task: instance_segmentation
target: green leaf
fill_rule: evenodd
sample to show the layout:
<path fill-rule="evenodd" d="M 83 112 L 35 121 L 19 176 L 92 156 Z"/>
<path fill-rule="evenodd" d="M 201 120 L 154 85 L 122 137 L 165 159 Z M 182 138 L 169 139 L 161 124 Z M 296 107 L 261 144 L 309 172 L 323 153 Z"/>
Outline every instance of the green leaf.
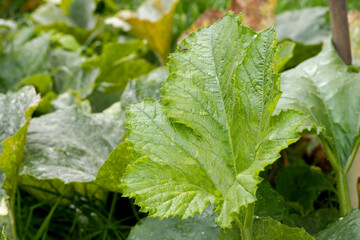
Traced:
<path fill-rule="evenodd" d="M 296 67 L 299 64 L 310 58 L 315 56 L 321 51 L 322 47 L 322 45 L 320 44 L 306 45 L 299 42 L 294 42 L 295 46 L 293 50 L 293 57 L 287 62 L 283 68 L 284 70 Z M 280 52 L 281 54 L 281 49 Z"/>
<path fill-rule="evenodd" d="M 100 112 L 115 102 L 119 101 L 122 92 L 127 85 L 129 80 L 137 78 L 148 73 L 156 67 L 140 57 L 140 51 L 144 50 L 145 44 L 140 40 L 135 40 L 127 43 L 110 43 L 106 45 L 103 50 L 103 54 L 97 58 L 91 59 L 83 63 L 83 67 L 95 67 L 100 69 L 100 73 L 96 80 L 97 88 L 89 98 L 94 112 Z"/>
<path fill-rule="evenodd" d="M 15 195 L 18 183 L 18 177 L 20 168 L 23 162 L 23 157 L 26 140 L 26 135 L 30 119 L 39 101 L 39 96 L 36 95 L 34 88 L 27 86 L 15 93 L 9 93 L 5 95 L 0 94 L 0 139 L 1 143 L 0 148 L 0 180 L 1 188 L 0 192 L 1 208 L 2 212 L 0 218 L 1 226 L 9 225 L 6 230 L 9 231 L 13 231 L 13 237 L 16 237 L 14 221 L 15 203 Z M 6 189 L 6 194 L 4 193 L 2 189 Z M 3 179 L 6 174 L 6 180 Z M 9 196 L 9 201 L 7 201 L 8 197 Z"/>
<path fill-rule="evenodd" d="M 257 193 L 256 194 L 257 200 L 255 204 L 255 210 L 254 215 L 261 217 L 270 217 L 275 220 L 279 221 L 283 221 L 283 216 L 285 212 L 285 208 L 284 203 L 282 196 L 275 191 L 270 185 L 268 181 L 264 180 L 259 184 Z"/>
<path fill-rule="evenodd" d="M 314 202 L 322 191 L 330 190 L 335 192 L 333 185 L 333 183 L 330 178 L 326 177 L 320 169 L 309 168 L 306 164 L 306 166 L 297 166 L 295 167 L 291 166 L 282 168 L 278 174 L 275 181 L 276 183 L 276 189 L 284 198 L 287 204 L 292 208 L 297 211 L 303 216 L 308 214 L 314 209 L 313 206 Z"/>
<path fill-rule="evenodd" d="M 314 238 L 310 235 L 303 229 L 297 228 L 293 228 L 280 223 L 268 217 L 254 217 L 252 229 L 253 229 L 254 240 L 280 240 L 284 239 L 289 240 L 314 240 Z M 241 233 L 239 229 L 235 226 L 231 229 L 222 229 L 219 236 L 219 240 L 234 240 L 241 239 Z"/>
<path fill-rule="evenodd" d="M 277 68 L 279 72 L 283 70 L 287 62 L 294 56 L 293 52 L 296 45 L 294 42 L 286 40 L 280 43 L 279 44 L 279 54 Z"/>
<path fill-rule="evenodd" d="M 160 99 L 161 86 L 163 82 L 165 82 L 168 76 L 168 71 L 166 67 L 161 67 L 156 69 L 148 74 L 130 82 L 122 95 L 120 102 L 114 104 L 104 112 L 111 113 L 121 117 L 121 118 L 125 118 L 125 114 L 126 110 L 130 104 L 134 103 L 146 98 Z M 118 192 L 122 192 L 121 187 L 121 179 L 128 165 L 133 157 L 132 153 L 127 143 L 123 142 L 109 155 L 106 161 L 99 171 L 97 177 L 97 184 L 112 191 Z"/>
<path fill-rule="evenodd" d="M 76 182 L 90 182 L 95 180 L 99 169 L 103 164 L 110 153 L 121 141 L 124 130 L 122 120 L 115 116 L 101 113 L 95 114 L 90 114 L 77 107 L 69 107 L 44 115 L 39 118 L 33 120 L 28 130 L 28 140 L 26 144 L 26 153 L 24 163 L 21 174 L 28 175 L 41 179 L 53 179 L 57 178 L 65 183 Z"/>
<path fill-rule="evenodd" d="M 21 82 L 18 83 L 19 86 L 29 85 L 33 85 L 39 93 L 44 94 L 45 94 L 51 90 L 52 88 L 52 82 L 53 82 L 50 76 L 46 74 L 36 74 L 29 77 L 22 79 Z"/>
<path fill-rule="evenodd" d="M 146 218 L 141 220 L 132 230 L 127 240 L 140 240 L 144 239 L 151 240 L 165 239 L 180 240 L 196 239 L 197 240 L 217 240 L 220 229 L 215 223 L 214 219 L 216 215 L 213 211 L 213 207 L 207 207 L 201 215 L 195 213 L 194 217 L 183 220 L 179 220 L 179 217 L 172 218 L 168 218 L 161 220 L 157 218 Z"/>
<path fill-rule="evenodd" d="M 55 22 L 47 25 L 37 25 L 34 31 L 37 35 L 39 35 L 43 32 L 47 33 L 49 32 L 53 34 L 57 34 L 57 33 L 69 35 L 75 37 L 77 41 L 81 44 L 85 44 L 86 42 L 90 37 L 93 32 L 94 31 L 87 30 L 74 26 L 72 26 L 67 23 L 63 21 L 59 22 Z"/>
<path fill-rule="evenodd" d="M 40 114 L 40 115 L 49 113 L 51 111 L 51 107 L 52 101 L 58 97 L 54 92 L 49 92 L 44 96 L 42 97 L 36 110 L 36 114 Z"/>
<path fill-rule="evenodd" d="M 93 14 L 94 11 L 96 7 L 96 5 L 93 0 L 73 0 L 69 8 L 69 16 L 72 21 L 73 22 L 78 26 L 84 29 L 93 29 L 96 23 L 96 20 Z"/>
<path fill-rule="evenodd" d="M 32 75 L 45 72 L 49 67 L 47 59 L 49 46 L 49 36 L 45 35 L 40 37 L 32 39 L 24 44 L 17 47 L 12 48 L 11 47 L 9 51 L 2 55 L 0 55 L 0 92 L 6 92 L 11 89 L 24 78 Z"/>
<path fill-rule="evenodd" d="M 125 172 L 127 167 L 130 162 L 132 158 L 132 152 L 128 148 L 127 142 L 124 142 L 119 144 L 117 148 L 111 152 L 106 161 L 101 167 L 98 172 L 96 180 L 97 184 L 111 191 L 118 192 L 122 192 L 121 183 L 121 178 Z"/>
<path fill-rule="evenodd" d="M 62 13 L 60 8 L 55 5 L 56 4 L 50 3 L 46 3 L 37 8 L 31 15 L 34 20 L 39 24 L 44 25 L 48 25 L 57 22 L 65 21 L 68 24 L 72 24 L 69 18 Z"/>
<path fill-rule="evenodd" d="M 130 106 L 130 104 L 134 103 L 146 98 L 151 98 L 156 100 L 160 98 L 162 84 L 165 82 L 169 75 L 167 67 L 159 67 L 154 70 L 148 74 L 140 77 L 137 79 L 130 81 L 129 82 L 126 88 L 122 94 L 120 100 L 121 108 L 123 112 Z"/>
<path fill-rule="evenodd" d="M 327 150 L 327 154 L 333 168 L 337 171 L 343 170 L 348 171 L 360 143 L 359 133 L 360 127 L 359 114 L 360 116 L 360 98 L 358 93 L 360 90 L 360 74 L 348 71 L 347 67 L 337 54 L 332 44 L 327 44 L 319 55 L 302 63 L 297 67 L 282 74 L 281 88 L 283 93 L 278 103 L 276 112 L 286 109 L 295 109 L 305 113 L 309 116 L 305 126 L 310 130 L 316 123 L 317 131 L 320 135 L 320 139 Z"/>
<path fill-rule="evenodd" d="M 39 96 L 36 95 L 35 90 L 31 87 L 25 87 L 15 93 L 10 93 L 6 95 L 0 94 L 0 119 L 1 123 L 0 134 L 0 139 L 1 143 L 0 148 L 0 168 L 6 175 L 6 179 L 2 187 L 6 190 L 8 195 L 12 197 L 15 192 L 17 183 L 19 170 L 22 163 L 26 140 L 26 135 L 31 115 L 34 111 L 39 101 Z"/>
<path fill-rule="evenodd" d="M 4 228 L 3 228 L 1 233 L 0 234 L 0 240 L 7 240 L 7 236 L 5 235 Z"/>
<path fill-rule="evenodd" d="M 337 209 L 333 208 L 322 208 L 310 213 L 310 214 L 304 217 L 302 217 L 298 214 L 295 213 L 286 215 L 284 217 L 284 221 L 283 223 L 291 227 L 300 227 L 305 229 L 309 234 L 314 235 L 318 233 L 320 231 L 326 228 L 327 225 L 337 219 L 340 215 Z"/>
<path fill-rule="evenodd" d="M 329 37 L 331 31 L 330 28 L 329 11 L 327 7 L 314 7 L 300 10 L 288 11 L 276 16 L 275 21 L 275 26 L 277 31 L 277 35 L 280 40 L 288 39 L 308 45 L 315 44 L 320 44 Z M 293 27 L 298 26 L 300 27 Z"/>
<path fill-rule="evenodd" d="M 86 60 L 86 58 L 77 53 L 59 49 L 51 51 L 49 57 L 49 61 L 52 69 L 57 69 L 58 71 L 54 76 L 54 90 L 58 93 L 63 93 L 70 89 L 72 89 L 77 92 L 81 93 L 81 98 L 85 98 L 90 95 L 95 87 L 95 82 L 99 74 L 99 69 L 93 69 L 83 68 L 82 65 Z"/>
<path fill-rule="evenodd" d="M 270 218 L 255 218 L 253 225 L 255 240 L 272 240 L 276 239 L 299 240 L 299 239 L 306 240 L 314 240 L 314 238 L 307 233 L 304 229 L 294 228 L 289 227 L 274 220 Z"/>
<path fill-rule="evenodd" d="M 279 116 L 271 116 L 280 95 L 278 75 L 272 71 L 275 63 L 276 45 L 275 32 L 272 27 L 258 34 L 243 26 L 236 16 L 227 15 L 211 27 L 203 29 L 183 40 L 182 45 L 171 57 L 169 68 L 170 76 L 163 86 L 162 101 L 145 100 L 129 107 L 127 119 L 128 140 L 140 157 L 128 170 L 123 179 L 125 196 L 136 197 L 136 204 L 140 205 L 143 211 L 149 211 L 151 216 L 163 217 L 178 215 L 183 219 L 191 216 L 196 212 L 202 212 L 208 202 L 216 203 L 217 223 L 223 227 L 229 227 L 241 208 L 255 201 L 257 185 L 262 179 L 257 174 L 279 157 L 279 151 L 299 139 L 297 129 L 305 116 L 291 111 L 282 112 Z M 187 51 L 180 48 L 186 47 Z"/>
<path fill-rule="evenodd" d="M 103 54 L 99 57 L 87 61 L 83 63 L 83 67 L 98 67 L 100 70 L 100 74 L 97 79 L 97 83 L 101 84 L 101 87 L 107 92 L 111 93 L 120 90 L 124 90 L 127 84 L 130 79 L 136 78 L 150 71 L 155 67 L 143 59 L 139 58 L 139 51 L 145 48 L 145 44 L 140 40 L 134 40 L 127 43 L 110 43 L 106 45 L 103 50 Z"/>
<path fill-rule="evenodd" d="M 319 233 L 316 237 L 317 240 L 329 240 L 358 239 L 360 238 L 360 231 L 359 227 L 360 223 L 360 211 L 359 209 L 355 209 L 350 212 L 347 216 L 343 217 L 342 217 L 337 221 L 331 224 L 324 230 Z"/>
<path fill-rule="evenodd" d="M 50 108 L 51 111 L 55 111 L 61 109 L 73 106 L 77 106 L 83 109 L 83 111 L 91 113 L 91 109 L 90 102 L 87 100 L 82 100 L 80 94 L 74 91 L 71 91 L 71 90 L 61 94 L 55 99 L 50 102 L 51 105 Z"/>
<path fill-rule="evenodd" d="M 173 17 L 176 5 L 179 0 L 148 0 L 143 3 L 136 12 L 132 12 L 128 10 L 120 11 L 118 17 L 131 25 L 130 33 L 135 36 L 141 38 L 146 39 L 149 45 L 159 56 L 163 63 L 167 62 L 168 55 L 170 51 L 172 33 L 173 21 Z"/>

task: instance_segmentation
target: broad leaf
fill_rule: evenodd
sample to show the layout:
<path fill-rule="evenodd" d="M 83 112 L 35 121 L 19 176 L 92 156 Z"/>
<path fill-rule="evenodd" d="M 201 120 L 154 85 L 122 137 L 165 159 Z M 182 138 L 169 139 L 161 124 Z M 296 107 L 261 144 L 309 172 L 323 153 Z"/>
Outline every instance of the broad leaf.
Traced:
<path fill-rule="evenodd" d="M 261 217 L 254 217 L 252 229 L 253 229 L 254 240 L 280 240 L 284 239 L 289 240 L 314 240 L 314 238 L 310 235 L 303 229 L 297 228 L 293 228 L 280 223 L 270 218 L 266 217 L 267 218 Z M 242 239 L 240 230 L 235 226 L 231 229 L 222 229 L 219 236 L 219 240 L 235 240 Z"/>
<path fill-rule="evenodd" d="M 140 39 L 125 43 L 110 43 L 105 45 L 102 55 L 96 58 L 84 62 L 83 67 L 94 67 L 100 69 L 100 73 L 96 80 L 97 88 L 89 98 L 94 112 L 100 112 L 115 102 L 119 101 L 122 92 L 125 88 L 129 80 L 137 78 L 150 72 L 155 66 L 144 59 L 140 58 L 141 53 L 144 49 L 145 45 Z"/>
<path fill-rule="evenodd" d="M 351 211 L 347 216 L 343 217 L 342 217 L 337 221 L 331 224 L 324 230 L 317 235 L 316 239 L 319 240 L 339 240 L 348 239 L 350 240 L 355 239 L 359 239 L 360 237 L 360 227 L 359 229 L 360 221 L 360 210 L 358 209 Z"/>
<path fill-rule="evenodd" d="M 25 87 L 15 93 L 9 93 L 6 95 L 0 94 L 0 120 L 1 124 L 0 129 L 0 139 L 1 143 L 0 148 L 0 185 L 2 189 L 0 189 L 0 225 L 5 227 L 7 232 L 13 231 L 12 226 L 14 223 L 14 212 L 15 208 L 14 199 L 19 179 L 18 178 L 19 170 L 23 162 L 23 155 L 25 147 L 27 130 L 31 116 L 37 106 L 39 99 L 35 92 L 35 89 L 31 87 Z M 11 200 L 7 201 L 9 196 Z M 5 189 L 6 193 L 2 190 Z"/>
<path fill-rule="evenodd" d="M 337 54 L 332 44 L 327 44 L 319 55 L 302 63 L 297 67 L 282 74 L 281 89 L 283 93 L 279 101 L 277 108 L 277 112 L 286 109 L 295 109 L 305 113 L 310 116 L 305 124 L 309 130 L 316 124 L 317 130 L 324 145 L 333 168 L 337 171 L 343 170 L 348 171 L 360 143 L 359 133 L 360 127 L 360 99 L 359 95 L 360 87 L 360 74 L 350 72 Z"/>
<path fill-rule="evenodd" d="M 8 195 L 12 197 L 16 188 L 19 170 L 23 161 L 23 156 L 26 140 L 26 135 L 31 115 L 35 110 L 39 100 L 39 96 L 36 95 L 35 90 L 31 87 L 25 87 L 15 93 L 10 93 L 6 95 L 0 94 L 0 118 L 1 122 L 0 135 L 0 139 L 1 143 L 0 148 L 0 168 L 6 175 L 6 179 L 2 187 L 6 190 Z"/>
<path fill-rule="evenodd" d="M 77 107 L 73 107 L 65 108 L 33 120 L 28 130 L 28 139 L 26 145 L 26 150 L 25 161 L 20 174 L 29 175 L 41 179 L 52 179 L 57 178 L 65 183 L 76 182 L 90 182 L 96 179 L 97 172 L 103 164 L 110 153 L 122 140 L 122 136 L 124 132 L 122 120 L 114 115 L 100 113 L 96 114 L 89 114 Z"/>
<path fill-rule="evenodd" d="M 161 67 L 154 70 L 147 75 L 145 75 L 137 79 L 130 81 L 121 96 L 120 101 L 122 111 L 125 112 L 128 107 L 132 104 L 146 98 L 159 99 L 161 92 L 161 85 L 165 82 L 169 75 L 167 67 Z"/>
<path fill-rule="evenodd" d="M 96 9 L 96 5 L 94 1 L 95 0 L 73 0 L 70 6 L 69 7 L 69 16 L 74 23 L 78 26 L 84 29 L 91 29 L 95 27 L 96 21 L 95 17 L 93 15 L 94 10 Z"/>
<path fill-rule="evenodd" d="M 279 221 L 283 221 L 283 216 L 285 212 L 285 208 L 284 203 L 282 196 L 273 189 L 270 185 L 268 181 L 264 180 L 259 184 L 257 194 L 256 193 L 257 200 L 255 204 L 255 208 L 254 215 L 261 217 L 270 217 L 275 220 Z"/>
<path fill-rule="evenodd" d="M 141 5 L 137 11 L 138 12 L 133 12 L 126 10 L 119 12 L 118 17 L 131 25 L 130 33 L 137 37 L 146 39 L 149 45 L 159 56 L 163 63 L 166 63 L 170 50 L 172 31 L 173 16 L 177 2 L 177 0 L 148 0 Z"/>
<path fill-rule="evenodd" d="M 151 72 L 147 75 L 129 82 L 121 97 L 121 101 L 114 104 L 106 110 L 106 112 L 115 114 L 125 119 L 125 114 L 127 109 L 130 104 L 134 103 L 146 98 L 160 99 L 161 86 L 168 76 L 168 71 L 166 67 L 160 67 Z M 128 165 L 133 157 L 130 149 L 127 143 L 123 142 L 109 155 L 105 163 L 99 170 L 96 181 L 101 186 L 114 192 L 121 192 L 121 179 Z"/>
<path fill-rule="evenodd" d="M 214 220 L 216 215 L 213 211 L 213 207 L 209 207 L 200 215 L 195 213 L 194 217 L 183 220 L 181 220 L 177 217 L 160 220 L 157 218 L 146 218 L 141 220 L 132 230 L 127 240 L 141 240 L 145 239 L 150 240 L 166 239 L 179 240 L 186 240 L 190 239 L 203 240 L 217 240 L 220 229 L 216 224 Z"/>
<path fill-rule="evenodd" d="M 5 92 L 13 88 L 21 79 L 38 73 L 42 73 L 48 69 L 47 56 L 49 48 L 49 36 L 44 35 L 40 37 L 32 39 L 32 40 L 18 46 L 17 47 L 13 41 L 13 46 L 8 48 L 10 49 L 3 54 L 0 54 L 0 92 Z"/>
<path fill-rule="evenodd" d="M 276 189 L 284 198 L 287 204 L 294 210 L 298 212 L 303 216 L 307 215 L 314 209 L 313 205 L 316 200 L 321 192 L 327 190 L 331 191 L 336 192 L 333 186 L 333 182 L 330 178 L 326 177 L 320 169 L 309 168 L 306 164 L 305 166 L 291 166 L 282 168 L 277 175 L 276 180 Z"/>
<path fill-rule="evenodd" d="M 54 76 L 54 90 L 59 93 L 62 93 L 70 89 L 73 89 L 78 92 L 81 93 L 81 97 L 84 98 L 91 94 L 95 86 L 95 82 L 99 74 L 99 69 L 92 69 L 82 68 L 82 64 L 85 62 L 86 58 L 82 56 L 78 53 L 58 49 L 51 51 L 49 57 L 49 61 L 52 69 L 58 70 Z"/>
<path fill-rule="evenodd" d="M 275 17 L 275 26 L 277 31 L 278 31 L 277 35 L 280 40 L 286 39 L 290 39 L 307 45 L 315 44 L 319 44 L 326 40 L 330 34 L 330 29 L 329 12 L 328 8 L 324 7 L 315 7 L 306 9 L 291 11 L 287 11 Z"/>
<path fill-rule="evenodd" d="M 145 100 L 129 107 L 127 119 L 128 140 L 140 157 L 129 169 L 123 179 L 125 196 L 136 197 L 136 203 L 142 207 L 142 211 L 149 211 L 151 216 L 165 217 L 178 214 L 182 219 L 192 216 L 195 212 L 202 212 L 207 202 L 216 203 L 217 222 L 223 227 L 229 227 L 241 208 L 255 201 L 257 185 L 262 179 L 257 174 L 279 157 L 279 151 L 299 139 L 297 129 L 303 119 L 303 115 L 292 111 L 285 111 L 276 116 L 271 116 L 280 96 L 278 75 L 273 72 L 275 62 L 276 42 L 274 29 L 270 28 L 258 34 L 243 26 L 236 16 L 227 15 L 220 21 L 208 28 L 203 29 L 185 39 L 180 47 L 171 57 L 169 64 L 170 76 L 163 88 L 162 101 Z"/>
<path fill-rule="evenodd" d="M 333 208 L 322 208 L 312 212 L 308 215 L 304 217 L 302 217 L 298 214 L 294 213 L 285 215 L 284 217 L 284 221 L 283 223 L 291 227 L 300 227 L 305 229 L 309 234 L 314 235 L 318 233 L 319 231 L 324 230 L 327 226 L 327 225 L 340 217 L 339 211 L 337 209 Z"/>

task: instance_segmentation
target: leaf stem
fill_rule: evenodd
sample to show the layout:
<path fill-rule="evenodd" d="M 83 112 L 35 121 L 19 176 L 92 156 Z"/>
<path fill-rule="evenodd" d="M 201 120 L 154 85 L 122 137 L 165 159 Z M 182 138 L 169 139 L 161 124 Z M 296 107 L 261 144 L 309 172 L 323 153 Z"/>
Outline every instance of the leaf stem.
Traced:
<path fill-rule="evenodd" d="M 252 204 L 249 204 L 245 211 L 245 215 L 243 223 L 242 223 L 237 217 L 235 221 L 241 231 L 242 240 L 253 240 L 252 225 L 253 220 L 254 210 L 255 203 L 250 203 Z"/>
<path fill-rule="evenodd" d="M 352 152 L 344 169 L 342 169 L 341 164 L 341 159 L 338 158 L 332 151 L 329 145 L 326 141 L 325 138 L 320 136 L 321 141 L 323 144 L 327 157 L 329 160 L 333 169 L 334 169 L 336 174 L 337 190 L 337 195 L 339 200 L 340 208 L 340 212 L 341 216 L 345 216 L 346 214 L 352 210 L 350 197 L 347 178 L 347 173 L 356 154 L 355 155 L 354 151 Z M 358 140 L 356 144 L 358 144 Z"/>
<path fill-rule="evenodd" d="M 340 212 L 341 216 L 345 216 L 346 214 L 352 210 L 348 185 L 347 179 L 347 175 L 345 172 L 341 171 L 340 171 L 336 173 L 337 189 L 337 193 L 339 201 L 340 207 Z"/>

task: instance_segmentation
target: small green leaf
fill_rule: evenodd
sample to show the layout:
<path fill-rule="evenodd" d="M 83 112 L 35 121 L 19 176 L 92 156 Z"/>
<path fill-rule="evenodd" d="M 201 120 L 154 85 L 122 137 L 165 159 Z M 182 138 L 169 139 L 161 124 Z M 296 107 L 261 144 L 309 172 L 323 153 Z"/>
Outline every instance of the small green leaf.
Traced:
<path fill-rule="evenodd" d="M 217 222 L 223 227 L 229 227 L 241 208 L 256 200 L 257 184 L 262 180 L 257 174 L 279 157 L 279 151 L 299 139 L 298 128 L 305 116 L 292 111 L 283 112 L 276 116 L 271 116 L 280 96 L 278 75 L 274 73 L 276 42 L 274 29 L 270 28 L 258 34 L 243 26 L 236 16 L 227 15 L 220 21 L 208 28 L 203 29 L 185 39 L 182 44 L 187 50 L 178 49 L 171 57 L 169 64 L 170 77 L 163 86 L 162 101 L 146 100 L 131 106 L 128 111 L 127 122 L 128 135 L 127 139 L 140 157 L 128 170 L 123 179 L 125 196 L 136 197 L 136 203 L 142 207 L 142 211 L 149 211 L 151 216 L 163 217 L 178 215 L 183 219 L 192 216 L 196 212 L 202 212 L 208 202 L 216 204 Z"/>
<path fill-rule="evenodd" d="M 37 74 L 26 78 L 22 79 L 22 81 L 17 84 L 20 86 L 29 85 L 33 85 L 39 93 L 44 94 L 45 94 L 51 90 L 52 88 L 52 80 L 50 76 L 46 74 Z"/>
<path fill-rule="evenodd" d="M 277 67 L 277 68 L 280 73 L 284 68 L 287 62 L 294 56 L 293 52 L 296 45 L 294 42 L 286 40 L 286 41 L 281 42 L 279 45 L 279 53 Z"/>
<path fill-rule="evenodd" d="M 317 240 L 341 240 L 348 239 L 350 240 L 355 239 L 359 239 L 360 237 L 360 210 L 358 209 L 354 209 L 356 210 L 352 210 L 349 214 L 344 217 L 342 217 L 337 221 L 331 224 L 324 230 L 319 233 L 316 237 Z"/>

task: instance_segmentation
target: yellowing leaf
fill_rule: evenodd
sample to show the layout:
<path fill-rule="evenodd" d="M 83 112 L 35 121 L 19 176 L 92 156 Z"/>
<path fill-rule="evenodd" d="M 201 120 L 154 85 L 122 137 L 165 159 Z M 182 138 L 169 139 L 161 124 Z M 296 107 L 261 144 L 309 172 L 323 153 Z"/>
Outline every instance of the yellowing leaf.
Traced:
<path fill-rule="evenodd" d="M 172 29 L 173 17 L 177 1 L 178 0 L 148 0 L 140 6 L 137 12 L 132 12 L 127 10 L 119 12 L 118 17 L 123 20 L 127 22 L 131 25 L 130 33 L 137 37 L 142 38 L 147 40 L 149 45 L 159 56 L 163 63 L 166 63 L 170 49 Z"/>

